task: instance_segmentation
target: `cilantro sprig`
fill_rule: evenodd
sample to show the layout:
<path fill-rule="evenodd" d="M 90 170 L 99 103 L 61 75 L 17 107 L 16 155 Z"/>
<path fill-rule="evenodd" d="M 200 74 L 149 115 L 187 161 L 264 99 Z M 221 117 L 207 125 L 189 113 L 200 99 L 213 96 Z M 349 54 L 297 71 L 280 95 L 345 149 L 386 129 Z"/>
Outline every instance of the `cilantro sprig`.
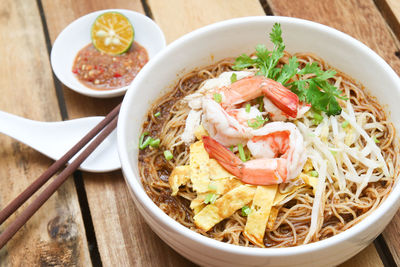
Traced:
<path fill-rule="evenodd" d="M 278 62 L 284 55 L 285 44 L 283 43 L 281 27 L 279 23 L 275 23 L 269 36 L 273 46 L 272 52 L 268 50 L 265 45 L 257 45 L 255 54 L 252 57 L 244 54 L 235 59 L 235 64 L 232 68 L 235 70 L 240 70 L 248 68 L 254 68 L 258 69 L 257 75 L 261 75 L 279 82 L 298 95 L 299 100 L 311 104 L 314 110 L 320 112 L 324 112 L 328 115 L 335 115 L 340 114 L 341 108 L 337 100 L 338 98 L 344 100 L 348 99 L 342 95 L 341 91 L 329 82 L 329 79 L 336 75 L 336 71 L 332 70 L 323 71 L 316 62 L 308 63 L 301 69 L 299 69 L 299 61 L 295 56 L 291 57 L 288 62 L 281 67 L 277 67 Z M 295 81 L 289 82 L 296 75 Z M 306 75 L 307 78 L 302 78 Z"/>

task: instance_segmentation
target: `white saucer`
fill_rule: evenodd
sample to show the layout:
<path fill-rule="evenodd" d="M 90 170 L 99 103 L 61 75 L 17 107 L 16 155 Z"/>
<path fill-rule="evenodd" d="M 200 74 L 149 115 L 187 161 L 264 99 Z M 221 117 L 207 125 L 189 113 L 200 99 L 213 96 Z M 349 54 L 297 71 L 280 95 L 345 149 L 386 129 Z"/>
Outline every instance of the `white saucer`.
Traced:
<path fill-rule="evenodd" d="M 64 85 L 77 92 L 91 97 L 106 98 L 119 96 L 124 94 L 129 87 L 129 85 L 121 88 L 109 90 L 95 90 L 87 87 L 78 80 L 72 71 L 73 63 L 78 52 L 85 46 L 91 42 L 90 31 L 92 25 L 97 16 L 103 13 L 111 11 L 120 12 L 128 18 L 134 27 L 135 33 L 135 41 L 147 49 L 149 59 L 153 58 L 156 54 L 166 46 L 164 34 L 156 23 L 145 15 L 132 11 L 120 9 L 110 9 L 97 11 L 86 15 L 74 21 L 65 28 L 59 35 L 55 41 L 51 53 L 51 64 L 54 72 L 57 77 Z"/>

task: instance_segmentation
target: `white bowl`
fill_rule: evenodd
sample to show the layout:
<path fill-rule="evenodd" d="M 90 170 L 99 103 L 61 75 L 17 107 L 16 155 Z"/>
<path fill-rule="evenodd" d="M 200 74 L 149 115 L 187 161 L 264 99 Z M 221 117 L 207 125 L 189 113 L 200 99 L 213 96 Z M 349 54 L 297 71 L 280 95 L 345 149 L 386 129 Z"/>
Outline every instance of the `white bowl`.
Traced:
<path fill-rule="evenodd" d="M 144 15 L 133 11 L 120 9 L 110 9 L 97 11 L 86 15 L 74 21 L 65 28 L 59 35 L 55 41 L 51 53 L 51 64 L 54 72 L 57 77 L 64 85 L 77 92 L 88 96 L 101 98 L 116 97 L 124 94 L 130 86 L 109 90 L 95 90 L 87 87 L 78 80 L 72 72 L 73 63 L 78 52 L 85 46 L 91 42 L 90 31 L 93 23 L 97 16 L 105 12 L 113 11 L 120 12 L 128 18 L 134 27 L 135 33 L 134 40 L 147 49 L 149 59 L 151 59 L 166 46 L 165 36 L 157 24 L 152 20 Z"/>
<path fill-rule="evenodd" d="M 158 208 L 146 194 L 140 181 L 138 169 L 138 141 L 144 119 L 152 102 L 164 93 L 185 73 L 195 68 L 214 63 L 223 58 L 252 52 L 257 44 L 268 43 L 267 36 L 275 22 L 281 23 L 286 50 L 290 52 L 312 52 L 320 56 L 334 67 L 361 81 L 378 100 L 391 111 L 390 118 L 399 132 L 400 112 L 400 79 L 387 63 L 374 52 L 360 42 L 345 34 L 329 27 L 309 21 L 294 18 L 265 16 L 234 19 L 214 24 L 200 29 L 188 34 L 171 44 L 147 65 L 136 78 L 124 98 L 119 118 L 117 134 L 118 138 L 118 146 L 123 172 L 137 207 L 151 228 L 170 246 L 188 259 L 198 264 L 208 266 L 330 266 L 343 262 L 361 251 L 379 235 L 394 215 L 400 204 L 400 187 L 398 181 L 389 196 L 376 211 L 364 220 L 348 230 L 325 240 L 301 246 L 285 248 L 247 248 L 219 242 L 196 233 L 179 224 Z"/>

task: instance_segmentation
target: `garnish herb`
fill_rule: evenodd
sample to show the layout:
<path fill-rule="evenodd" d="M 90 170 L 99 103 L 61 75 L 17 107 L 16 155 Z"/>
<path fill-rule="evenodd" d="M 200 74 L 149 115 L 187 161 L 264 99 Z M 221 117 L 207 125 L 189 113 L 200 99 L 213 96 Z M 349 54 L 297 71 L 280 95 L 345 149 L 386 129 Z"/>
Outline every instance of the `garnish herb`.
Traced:
<path fill-rule="evenodd" d="M 323 116 L 319 113 L 321 112 L 315 111 L 313 108 L 312 110 L 312 114 L 313 118 L 312 122 L 314 125 L 318 125 L 322 122 L 323 118 Z"/>
<path fill-rule="evenodd" d="M 259 111 L 262 112 L 263 112 L 264 108 L 264 105 L 263 96 L 259 97 L 257 99 L 259 106 Z"/>
<path fill-rule="evenodd" d="M 221 103 L 222 99 L 222 95 L 218 93 L 214 93 L 213 98 L 214 96 L 214 100 L 218 103 Z"/>
<path fill-rule="evenodd" d="M 247 68 L 259 68 L 257 75 L 263 75 L 281 83 L 292 91 L 298 95 L 300 101 L 310 103 L 315 110 L 325 112 L 328 116 L 340 114 L 341 108 L 337 101 L 337 98 L 345 100 L 348 99 L 340 94 L 342 94 L 334 85 L 330 84 L 328 80 L 336 75 L 336 71 L 332 70 L 323 71 L 319 65 L 315 62 L 306 64 L 303 69 L 299 69 L 299 63 L 296 57 L 290 58 L 288 63 L 283 65 L 281 68 L 277 67 L 278 60 L 283 57 L 285 46 L 282 39 L 282 33 L 280 23 L 275 23 L 269 36 L 273 46 L 272 52 L 268 50 L 265 45 L 260 45 L 256 46 L 256 52 L 254 58 L 242 53 L 235 61 L 234 70 L 241 70 Z M 294 82 L 287 83 L 294 76 L 298 77 Z M 304 75 L 308 75 L 306 79 L 302 79 Z"/>
<path fill-rule="evenodd" d="M 155 117 L 159 117 L 161 114 L 162 113 L 158 112 L 154 114 Z"/>
<path fill-rule="evenodd" d="M 169 161 L 169 160 L 173 159 L 173 155 L 169 150 L 165 150 L 164 153 L 164 155 L 165 159 Z"/>
<path fill-rule="evenodd" d="M 234 146 L 232 144 L 229 148 L 229 150 L 233 152 Z"/>
<path fill-rule="evenodd" d="M 146 148 L 150 143 L 152 140 L 152 138 L 151 137 L 147 137 L 146 139 L 139 148 L 142 150 Z"/>
<path fill-rule="evenodd" d="M 243 146 L 242 144 L 238 144 L 237 147 L 238 147 L 239 155 L 240 159 L 244 162 L 248 160 L 247 159 L 244 151 Z"/>
<path fill-rule="evenodd" d="M 250 113 L 251 107 L 251 106 L 248 102 L 245 107 L 245 111 L 248 113 Z"/>
<path fill-rule="evenodd" d="M 149 144 L 150 146 L 156 148 L 158 147 L 160 143 L 160 139 L 158 138 L 156 139 L 152 139 Z"/>
<path fill-rule="evenodd" d="M 218 195 L 213 193 L 209 193 L 206 197 L 204 201 L 205 204 L 214 204 L 218 197 Z"/>
<path fill-rule="evenodd" d="M 233 73 L 230 78 L 231 83 L 233 83 L 237 81 L 237 77 L 236 73 Z"/>
<path fill-rule="evenodd" d="M 216 191 L 217 190 L 217 186 L 215 184 L 211 184 L 211 182 L 208 186 L 209 189 L 213 191 Z"/>
<path fill-rule="evenodd" d="M 243 205 L 241 212 L 242 212 L 242 216 L 248 216 L 251 212 L 251 208 L 246 205 L 244 207 Z"/>
<path fill-rule="evenodd" d="M 349 122 L 347 121 L 345 121 L 341 124 L 342 128 L 346 128 L 349 124 Z"/>
<path fill-rule="evenodd" d="M 149 133 L 150 132 L 145 132 L 140 136 L 139 141 L 139 148 L 141 149 L 145 149 L 140 147 L 144 146 L 143 145 L 143 143 L 144 137 L 148 135 Z"/>
<path fill-rule="evenodd" d="M 284 54 L 284 49 L 285 47 L 281 35 L 282 34 L 280 24 L 275 23 L 270 34 L 270 39 L 274 46 L 272 51 L 268 51 L 265 45 L 257 45 L 256 48 L 255 58 L 251 58 L 249 55 L 243 54 L 237 58 L 233 67 L 234 70 L 241 70 L 245 68 L 254 67 L 259 69 L 258 75 L 263 75 L 269 78 L 273 78 L 276 71 L 275 68 L 279 60 Z"/>
<path fill-rule="evenodd" d="M 310 176 L 314 177 L 318 177 L 319 175 L 317 171 L 314 170 L 309 172 Z"/>
<path fill-rule="evenodd" d="M 264 123 L 268 121 L 268 118 L 263 119 L 263 117 L 261 116 L 257 116 L 255 117 L 257 118 L 253 119 L 247 121 L 248 126 L 254 129 L 257 129 L 264 125 Z"/>
<path fill-rule="evenodd" d="M 375 143 L 379 143 L 380 142 L 375 135 L 374 137 L 373 135 L 373 139 Z"/>
<path fill-rule="evenodd" d="M 139 143 L 139 149 L 143 150 L 144 149 L 150 145 L 151 147 L 156 148 L 158 147 L 160 143 L 160 139 L 154 139 L 151 137 L 150 136 L 146 138 L 145 142 L 144 140 L 145 136 L 146 136 L 150 133 L 149 132 L 145 132 L 140 136 Z"/>

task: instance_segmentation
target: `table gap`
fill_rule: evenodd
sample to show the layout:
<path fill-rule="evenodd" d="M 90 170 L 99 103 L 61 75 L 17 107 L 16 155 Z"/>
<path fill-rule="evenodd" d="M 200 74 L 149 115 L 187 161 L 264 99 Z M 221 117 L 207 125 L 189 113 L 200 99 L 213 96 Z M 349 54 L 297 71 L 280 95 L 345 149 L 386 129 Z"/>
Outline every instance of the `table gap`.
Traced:
<path fill-rule="evenodd" d="M 148 3 L 147 4 L 147 0 L 141 0 L 141 1 L 143 8 L 144 11 L 146 16 L 150 17 L 153 21 L 154 19 L 154 18 L 150 7 Z"/>
<path fill-rule="evenodd" d="M 86 238 L 88 244 L 89 252 L 91 260 L 93 266 L 102 266 L 102 263 L 98 247 L 92 219 L 89 206 L 85 188 L 83 183 L 82 174 L 80 171 L 75 171 L 73 175 L 75 187 L 77 194 L 80 208 L 85 230 Z M 68 114 L 67 110 L 61 82 L 58 79 L 52 71 L 53 77 L 53 81 L 56 92 L 59 107 L 62 120 L 68 119 Z M 43 28 L 46 44 L 48 54 L 50 60 L 51 50 L 52 46 L 49 33 L 46 19 L 43 7 L 41 0 L 36 0 Z"/>
<path fill-rule="evenodd" d="M 386 242 L 382 234 L 381 234 L 374 240 L 374 244 L 377 251 L 385 267 L 397 266 L 393 256 L 389 248 L 388 247 Z"/>
<path fill-rule="evenodd" d="M 81 171 L 76 171 L 73 175 L 75 185 L 82 216 L 86 234 L 88 244 L 89 252 L 93 266 L 102 266 L 101 256 L 99 251 L 95 232 L 91 214 L 88 201 L 86 192 Z"/>
<path fill-rule="evenodd" d="M 374 3 L 377 8 L 378 11 L 380 12 L 392 34 L 397 41 L 400 41 L 400 21 L 398 21 L 394 13 L 392 12 L 394 12 L 389 5 L 386 0 L 373 0 Z M 395 55 L 400 58 L 400 49 L 397 44 L 398 51 L 395 52 Z"/>
<path fill-rule="evenodd" d="M 68 119 L 68 114 L 66 106 L 63 92 L 61 83 L 55 75 L 53 71 L 52 72 L 54 86 L 56 90 L 56 94 L 62 120 L 64 120 Z M 49 33 L 45 16 L 43 6 L 41 0 L 36 0 L 41 20 L 43 26 L 43 30 L 46 44 L 47 51 L 49 56 L 49 60 L 50 60 L 51 50 L 52 46 Z"/>

